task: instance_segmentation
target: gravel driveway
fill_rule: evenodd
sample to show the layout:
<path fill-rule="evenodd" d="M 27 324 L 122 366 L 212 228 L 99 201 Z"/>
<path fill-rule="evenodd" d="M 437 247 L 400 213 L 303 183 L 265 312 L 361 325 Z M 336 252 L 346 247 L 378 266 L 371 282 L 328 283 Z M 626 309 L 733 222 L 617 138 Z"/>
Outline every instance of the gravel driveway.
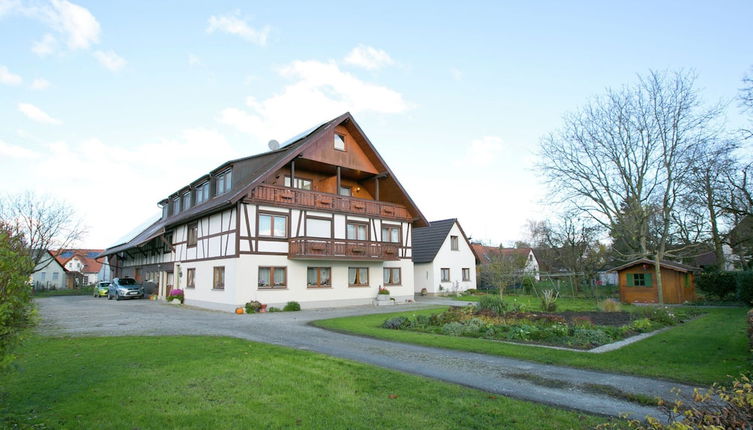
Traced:
<path fill-rule="evenodd" d="M 416 309 L 430 305 L 430 301 L 421 304 L 379 308 L 367 306 L 247 315 L 241 316 L 223 312 L 204 310 L 145 300 L 113 301 L 80 296 L 37 299 L 41 315 L 40 331 L 45 335 L 64 336 L 171 335 L 199 335 L 226 336 L 308 350 L 455 383 L 507 396 L 598 414 L 616 416 L 625 412 L 638 419 L 650 414 L 659 417 L 658 410 L 585 389 L 586 384 L 606 385 L 626 392 L 673 399 L 672 386 L 688 393 L 692 392 L 692 387 L 664 381 L 542 364 L 502 357 L 414 345 L 336 333 L 308 325 L 312 321 L 336 317 Z"/>

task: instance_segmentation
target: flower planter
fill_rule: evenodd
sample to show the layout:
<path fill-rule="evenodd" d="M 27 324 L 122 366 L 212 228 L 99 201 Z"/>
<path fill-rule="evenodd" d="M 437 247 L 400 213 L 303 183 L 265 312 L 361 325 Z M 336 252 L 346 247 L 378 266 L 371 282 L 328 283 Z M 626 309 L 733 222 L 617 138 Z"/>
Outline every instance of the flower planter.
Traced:
<path fill-rule="evenodd" d="M 378 294 L 376 300 L 379 301 L 389 301 L 390 299 L 390 295 L 382 294 Z"/>

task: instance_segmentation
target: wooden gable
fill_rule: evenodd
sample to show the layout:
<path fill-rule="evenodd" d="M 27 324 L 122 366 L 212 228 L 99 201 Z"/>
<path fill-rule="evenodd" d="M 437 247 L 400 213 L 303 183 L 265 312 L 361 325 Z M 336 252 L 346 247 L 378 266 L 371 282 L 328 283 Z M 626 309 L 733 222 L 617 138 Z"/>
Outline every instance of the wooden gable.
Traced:
<path fill-rule="evenodd" d="M 326 132 L 302 152 L 301 157 L 307 159 L 358 171 L 371 174 L 377 174 L 379 171 L 374 158 L 367 155 L 368 148 L 364 143 L 363 137 L 357 132 L 352 132 L 349 128 L 342 124 L 340 124 Z M 336 134 L 343 137 L 345 141 L 345 150 L 336 149 L 334 143 Z"/>

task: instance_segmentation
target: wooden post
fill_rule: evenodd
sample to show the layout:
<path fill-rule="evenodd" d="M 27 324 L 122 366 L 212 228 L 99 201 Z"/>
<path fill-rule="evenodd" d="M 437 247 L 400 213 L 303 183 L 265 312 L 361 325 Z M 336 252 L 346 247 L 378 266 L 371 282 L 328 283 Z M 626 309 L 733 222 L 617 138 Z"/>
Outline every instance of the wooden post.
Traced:
<path fill-rule="evenodd" d="M 337 166 L 336 171 L 336 184 L 337 188 L 336 193 L 337 195 L 341 195 L 341 167 L 339 166 Z"/>
<path fill-rule="evenodd" d="M 380 190 L 379 175 L 378 175 L 376 176 L 375 177 L 375 200 L 378 201 L 380 200 Z"/>

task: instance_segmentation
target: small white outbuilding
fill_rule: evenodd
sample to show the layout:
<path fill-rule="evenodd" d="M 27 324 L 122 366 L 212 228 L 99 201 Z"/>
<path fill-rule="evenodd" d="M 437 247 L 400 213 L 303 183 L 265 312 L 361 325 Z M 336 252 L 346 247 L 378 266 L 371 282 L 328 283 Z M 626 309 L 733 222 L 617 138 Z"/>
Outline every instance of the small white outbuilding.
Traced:
<path fill-rule="evenodd" d="M 459 292 L 476 288 L 476 266 L 478 259 L 457 219 L 450 219 L 430 222 L 430 226 L 415 229 L 412 236 L 414 271 L 414 287 L 416 293 L 420 293 L 425 288 L 427 294 L 435 294 L 447 292 Z"/>

